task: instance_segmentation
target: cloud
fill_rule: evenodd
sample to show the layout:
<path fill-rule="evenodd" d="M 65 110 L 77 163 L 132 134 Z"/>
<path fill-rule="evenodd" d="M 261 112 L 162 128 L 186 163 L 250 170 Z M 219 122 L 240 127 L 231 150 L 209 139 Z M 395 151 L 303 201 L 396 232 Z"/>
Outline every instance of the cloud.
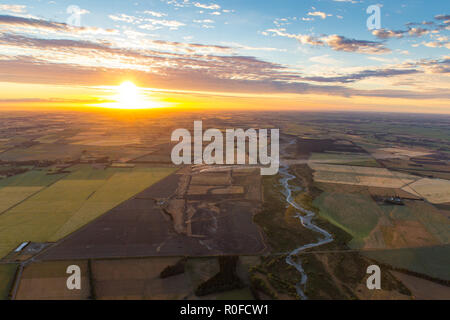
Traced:
<path fill-rule="evenodd" d="M 197 2 L 193 2 L 194 6 L 199 8 L 211 10 L 217 10 L 221 8 L 220 5 L 216 4 L 210 4 L 208 5 Z"/>
<path fill-rule="evenodd" d="M 356 95 L 363 96 L 408 97 L 420 99 L 444 96 L 446 92 L 435 92 L 430 90 L 425 93 L 412 92 L 403 90 L 358 90 L 345 85 L 369 78 L 385 78 L 418 73 L 448 73 L 448 61 L 423 61 L 415 64 L 363 70 L 347 74 L 339 74 L 327 77 L 300 73 L 283 65 L 266 61 L 252 56 L 238 55 L 236 50 L 278 51 L 276 48 L 257 47 L 235 44 L 224 46 L 207 45 L 198 43 L 186 43 L 138 38 L 134 44 L 121 37 L 108 37 L 108 40 L 67 39 L 67 36 L 76 36 L 81 32 L 89 32 L 83 29 L 52 21 L 4 16 L 0 16 L 0 23 L 10 31 L 0 33 L 0 80 L 10 82 L 91 85 L 101 85 L 116 84 L 125 77 L 139 80 L 143 86 L 159 88 L 230 92 L 309 93 L 348 96 Z M 383 43 L 350 39 L 337 35 L 324 35 L 319 37 L 297 34 L 289 34 L 283 29 L 276 29 L 273 33 L 315 46 L 326 46 L 338 51 L 361 52 L 371 52 L 384 49 L 379 47 Z M 323 56 L 310 59 L 319 64 L 332 57 Z M 26 35 L 9 32 L 18 29 L 30 33 Z M 51 39 L 52 35 L 62 35 L 62 39 Z M 41 30 L 45 37 L 39 38 Z"/>
<path fill-rule="evenodd" d="M 385 29 L 376 29 L 372 31 L 372 33 L 373 35 L 380 39 L 398 38 L 402 38 L 404 35 L 405 31 L 400 30 L 398 31 L 391 30 Z"/>
<path fill-rule="evenodd" d="M 343 75 L 327 77 L 322 76 L 304 77 L 305 80 L 320 82 L 330 82 L 349 83 L 369 78 L 373 78 L 375 77 L 382 78 L 386 78 L 401 75 L 407 75 L 411 74 L 422 73 L 418 70 L 414 69 L 396 69 L 386 68 L 384 69 L 369 69 L 354 73 Z"/>
<path fill-rule="evenodd" d="M 26 11 L 26 7 L 27 6 L 23 5 L 0 4 L 0 11 L 6 11 L 14 13 L 23 13 Z"/>
<path fill-rule="evenodd" d="M 420 37 L 427 34 L 431 32 L 430 30 L 418 27 L 418 28 L 414 27 L 412 28 L 407 29 L 409 30 L 397 30 L 397 31 L 385 29 L 381 29 L 373 30 L 372 33 L 375 36 L 380 39 L 398 38 L 402 38 L 406 35 L 408 35 L 412 37 Z"/>
<path fill-rule="evenodd" d="M 327 43 L 329 47 L 336 51 L 353 52 L 369 54 L 379 54 L 388 53 L 392 51 L 385 47 L 383 43 L 371 41 L 351 39 L 347 38 L 343 36 L 335 35 L 331 35 L 324 38 L 323 37 L 323 41 Z"/>
<path fill-rule="evenodd" d="M 114 100 L 92 97 L 94 98 L 82 99 L 77 99 L 55 98 L 49 98 L 45 99 L 41 98 L 29 98 L 7 99 L 0 99 L 0 103 L 2 104 L 9 103 L 49 103 L 76 104 L 94 104 L 109 102 L 115 102 Z"/>
<path fill-rule="evenodd" d="M 332 16 L 331 14 L 327 14 L 323 12 L 319 11 L 316 11 L 312 12 L 308 12 L 308 15 L 311 16 L 317 16 L 321 18 L 322 19 L 326 19 L 327 16 Z"/>
<path fill-rule="evenodd" d="M 182 26 L 185 26 L 185 24 L 181 22 L 174 20 L 167 20 L 149 19 L 149 18 L 144 20 L 150 23 L 143 25 L 139 26 L 140 28 L 145 29 L 150 29 L 147 27 L 152 26 L 159 26 L 168 27 L 173 30 L 175 30 Z"/>
<path fill-rule="evenodd" d="M 99 35 L 116 34 L 119 32 L 114 29 L 105 29 L 94 27 L 79 27 L 57 22 L 32 18 L 28 18 L 5 15 L 0 15 L 0 23 L 4 31 L 11 32 L 45 33 L 64 34 L 69 34 L 74 36 L 78 35 L 95 34 Z"/>
<path fill-rule="evenodd" d="M 412 28 L 407 31 L 410 36 L 419 37 L 423 35 L 425 35 L 429 33 L 431 31 L 421 28 Z"/>
<path fill-rule="evenodd" d="M 116 21 L 124 22 L 133 24 L 137 24 L 143 22 L 144 20 L 144 19 L 133 16 L 132 16 L 125 14 L 119 14 L 115 15 L 109 15 L 108 17 L 113 20 Z"/>
<path fill-rule="evenodd" d="M 406 36 L 415 37 L 420 37 L 432 33 L 434 33 L 442 29 L 445 29 L 450 22 L 450 15 L 439 15 L 435 16 L 435 20 L 442 20 L 443 24 L 438 25 L 431 21 L 424 21 L 420 23 L 416 22 L 410 22 L 406 23 L 407 29 L 405 30 L 400 30 L 378 29 L 372 31 L 373 35 L 380 39 L 401 38 Z M 418 26 L 425 26 L 429 28 L 427 29 L 423 28 Z M 416 25 L 418 27 L 412 27 Z"/>
<path fill-rule="evenodd" d="M 257 51 L 276 52 L 285 52 L 288 50 L 286 49 L 282 49 L 270 47 L 255 47 L 241 44 L 232 42 L 234 43 L 227 43 L 227 45 L 231 46 L 238 49 L 250 51 Z"/>
<path fill-rule="evenodd" d="M 167 16 L 167 14 L 159 12 L 157 12 L 148 10 L 143 12 L 146 14 L 148 14 L 155 17 L 162 17 Z"/>
<path fill-rule="evenodd" d="M 214 21 L 210 19 L 204 19 L 202 20 L 193 20 L 193 22 L 198 23 L 214 23 Z"/>
<path fill-rule="evenodd" d="M 150 18 L 145 18 L 127 15 L 125 14 L 119 14 L 117 15 L 109 15 L 109 18 L 115 21 L 119 21 L 137 25 L 139 25 L 139 28 L 147 30 L 154 30 L 158 29 L 162 27 L 168 27 L 172 30 L 175 30 L 182 26 L 185 26 L 185 24 L 181 22 L 174 20 L 170 20 Z M 158 13 L 152 12 L 154 15 Z"/>
<path fill-rule="evenodd" d="M 360 40 L 353 39 L 347 38 L 343 36 L 337 35 L 326 35 L 321 37 L 317 37 L 309 35 L 295 34 L 286 33 L 285 29 L 270 29 L 266 32 L 271 32 L 279 36 L 297 39 L 300 43 L 304 44 L 308 44 L 314 46 L 327 46 L 336 51 L 353 52 L 367 54 L 382 54 L 391 52 L 391 50 L 385 47 L 383 43 L 374 41 Z"/>
<path fill-rule="evenodd" d="M 302 82 L 286 82 L 273 79 L 254 79 L 250 77 L 222 77 L 199 70 L 192 72 L 186 72 L 186 70 L 176 70 L 172 73 L 162 74 L 151 74 L 140 71 L 126 70 L 104 67 L 81 68 L 70 64 L 54 64 L 50 62 L 35 61 L 31 58 L 18 58 L 11 60 L 0 59 L 0 75 L 4 81 L 9 81 L 31 83 L 41 83 L 75 85 L 114 85 L 123 80 L 124 76 L 134 79 L 139 79 L 140 85 L 144 86 L 169 90 L 197 90 L 213 92 L 248 93 L 282 93 L 315 94 L 350 97 L 354 96 L 423 99 L 450 99 L 450 93 L 440 90 L 429 90 L 425 92 L 387 89 L 381 90 L 361 90 L 350 88 L 340 85 L 315 85 Z M 251 63 L 252 59 L 247 61 L 244 56 L 241 63 Z"/>
<path fill-rule="evenodd" d="M 450 20 L 450 15 L 444 14 L 439 14 L 441 15 L 436 15 L 434 18 L 437 20 Z"/>
<path fill-rule="evenodd" d="M 438 74 L 443 74 L 450 73 L 450 57 L 444 57 L 443 59 L 439 59 L 423 60 L 418 62 L 417 65 L 423 69 L 425 73 Z"/>
<path fill-rule="evenodd" d="M 446 41 L 431 41 L 429 42 L 422 42 L 423 45 L 427 47 L 434 48 L 439 48 L 444 47 L 448 49 L 450 49 L 450 42 Z"/>
<path fill-rule="evenodd" d="M 333 84 L 326 84 L 316 85 L 304 82 L 308 77 L 301 77 L 297 74 L 285 73 L 282 66 L 266 62 L 250 57 L 241 56 L 227 57 L 209 57 L 200 65 L 194 68 L 188 64 L 194 62 L 186 58 L 173 65 L 168 61 L 159 65 L 164 69 L 149 71 L 134 69 L 122 69 L 104 65 L 94 66 L 80 66 L 68 63 L 56 63 L 52 61 L 37 60 L 32 57 L 17 57 L 6 59 L 0 56 L 0 76 L 3 81 L 31 83 L 41 83 L 75 85 L 115 85 L 125 77 L 139 80 L 140 85 L 150 87 L 171 90 L 198 90 L 214 92 L 255 93 L 282 93 L 315 94 L 350 97 L 355 96 L 424 99 L 450 98 L 450 93 L 440 90 L 428 90 L 424 92 L 405 90 L 361 90 Z M 362 78 L 372 76 L 383 76 L 382 71 L 374 72 L 365 76 L 361 70 L 360 74 L 346 75 L 347 78 L 328 79 L 317 77 L 309 77 L 310 81 L 325 83 L 338 82 L 350 82 L 354 78 Z M 384 73 L 389 74 L 385 69 Z"/>
<path fill-rule="evenodd" d="M 359 3 L 362 1 L 350 0 L 332 0 L 335 2 L 343 2 L 350 3 L 354 4 Z"/>

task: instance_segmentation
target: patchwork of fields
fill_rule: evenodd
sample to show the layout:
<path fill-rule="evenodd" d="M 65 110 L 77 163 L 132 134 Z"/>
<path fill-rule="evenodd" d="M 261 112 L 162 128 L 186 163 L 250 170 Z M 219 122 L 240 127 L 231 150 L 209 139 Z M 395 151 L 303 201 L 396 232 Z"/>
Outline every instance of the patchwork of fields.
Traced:
<path fill-rule="evenodd" d="M 150 299 L 154 300 L 173 299 L 200 299 L 194 293 L 195 289 L 201 284 L 216 275 L 220 270 L 217 257 L 188 258 L 182 272 L 163 278 L 159 275 L 164 269 L 177 263 L 182 257 L 152 257 L 150 258 L 101 260 L 103 259 L 87 260 L 47 261 L 32 264 L 26 267 L 18 287 L 16 299 L 21 300 L 26 299 L 41 300 L 64 299 L 133 300 Z M 247 286 L 240 289 L 228 290 L 207 295 L 201 297 L 206 300 L 227 299 L 241 299 L 250 300 L 255 299 Z M 66 270 L 69 265 L 78 265 L 81 269 L 81 290 L 67 290 L 66 283 L 67 276 Z M 239 267 L 238 273 L 241 279 L 247 284 L 247 268 Z"/>
<path fill-rule="evenodd" d="M 421 178 L 412 175 L 390 171 L 387 169 L 381 168 L 339 165 L 310 163 L 310 166 L 315 171 L 314 176 L 315 181 L 319 182 L 339 184 L 343 184 L 378 187 L 393 188 L 402 188 Z"/>
<path fill-rule="evenodd" d="M 348 233 L 353 237 L 348 246 L 355 249 L 362 249 L 367 256 L 387 264 L 428 275 L 434 277 L 448 280 L 450 276 L 448 269 L 450 262 L 441 256 L 447 254 L 450 243 L 450 222 L 447 211 L 437 208 L 433 204 L 447 203 L 450 190 L 450 181 L 441 179 L 432 179 L 406 173 L 380 168 L 319 163 L 310 160 L 309 167 L 313 169 L 314 182 L 323 192 L 315 199 L 313 204 L 318 208 L 321 216 Z M 401 206 L 388 203 L 382 200 L 393 196 L 399 196 L 403 198 Z"/>
<path fill-rule="evenodd" d="M 249 171 L 232 170 L 205 173 L 191 172 L 190 168 L 186 168 L 154 184 L 127 201 L 123 202 L 98 219 L 68 237 L 41 255 L 44 260 L 133 257 L 156 256 L 177 256 L 181 255 L 202 256 L 225 254 L 254 254 L 261 253 L 266 249 L 264 238 L 259 229 L 253 222 L 253 216 L 261 201 L 261 183 L 258 169 Z M 65 233 L 74 230 L 73 220 L 82 222 L 86 221 L 87 203 L 75 215 L 50 236 L 52 240 L 60 236 L 62 229 Z M 97 200 L 94 204 L 101 205 L 102 201 Z M 193 187 L 198 193 L 189 192 Z M 94 199 L 95 194 L 88 199 Z M 100 195 L 95 199 L 101 199 Z"/>
<path fill-rule="evenodd" d="M 69 173 L 47 175 L 46 170 L 39 171 L 35 170 L 0 181 L 0 196 L 8 197 L 8 201 L 2 202 L 3 211 L 0 215 L 0 257 L 4 256 L 23 241 L 44 242 L 52 242 L 61 239 L 126 200 L 175 171 L 173 168 L 148 167 L 144 166 L 123 169 L 115 168 L 97 169 L 90 165 L 78 165 L 71 168 Z"/>

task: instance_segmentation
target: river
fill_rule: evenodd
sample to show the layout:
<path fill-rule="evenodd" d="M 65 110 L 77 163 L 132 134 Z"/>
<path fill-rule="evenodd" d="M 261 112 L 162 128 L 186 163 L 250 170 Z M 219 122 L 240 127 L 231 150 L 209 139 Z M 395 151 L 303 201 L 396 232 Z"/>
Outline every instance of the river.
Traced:
<path fill-rule="evenodd" d="M 289 172 L 289 165 L 285 164 L 280 168 L 279 173 L 281 176 L 280 183 L 282 184 L 283 188 L 282 192 L 286 199 L 286 202 L 294 208 L 296 212 L 295 217 L 297 217 L 305 228 L 315 231 L 320 235 L 318 241 L 303 245 L 290 252 L 286 259 L 286 263 L 296 268 L 301 275 L 301 281 L 296 284 L 297 294 L 304 300 L 308 299 L 304 291 L 307 283 L 308 277 L 303 268 L 301 260 L 296 256 L 301 252 L 307 249 L 321 246 L 328 243 L 332 242 L 334 239 L 330 233 L 314 224 L 312 221 L 315 216 L 315 213 L 302 207 L 302 206 L 296 203 L 292 195 L 295 187 L 289 185 L 290 181 L 297 178 Z"/>

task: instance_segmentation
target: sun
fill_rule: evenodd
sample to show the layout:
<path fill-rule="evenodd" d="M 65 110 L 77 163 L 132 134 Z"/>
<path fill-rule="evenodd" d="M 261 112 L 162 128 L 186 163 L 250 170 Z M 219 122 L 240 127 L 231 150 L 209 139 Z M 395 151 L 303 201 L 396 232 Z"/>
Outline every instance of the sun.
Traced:
<path fill-rule="evenodd" d="M 139 109 L 144 107 L 145 100 L 140 90 L 132 81 L 126 81 L 117 87 L 117 95 L 116 99 L 118 103 L 119 108 L 126 109 Z"/>
<path fill-rule="evenodd" d="M 103 107 L 103 108 L 131 110 L 159 108 L 168 107 L 167 103 L 160 101 L 151 95 L 151 89 L 142 88 L 137 86 L 131 81 L 128 80 L 123 82 L 118 86 L 104 87 L 109 91 L 113 93 L 113 95 L 107 98 L 115 102 L 103 103 L 97 106 Z"/>
<path fill-rule="evenodd" d="M 111 109 L 134 110 L 164 108 L 168 108 L 173 106 L 172 102 L 167 102 L 160 98 L 161 95 L 155 92 L 157 90 L 150 88 L 144 88 L 136 85 L 131 81 L 127 80 L 116 86 L 104 86 L 100 87 L 106 94 L 98 97 L 109 101 L 94 105 L 92 106 Z"/>
<path fill-rule="evenodd" d="M 135 84 L 130 81 L 125 81 L 119 86 L 117 90 L 120 97 L 123 102 L 136 100 L 139 96 L 139 92 L 138 88 Z"/>

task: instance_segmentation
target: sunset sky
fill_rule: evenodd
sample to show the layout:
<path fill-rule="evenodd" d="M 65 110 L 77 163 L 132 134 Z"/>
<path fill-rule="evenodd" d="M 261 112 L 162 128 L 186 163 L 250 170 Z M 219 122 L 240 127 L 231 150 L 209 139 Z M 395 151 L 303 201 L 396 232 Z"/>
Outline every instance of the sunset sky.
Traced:
<path fill-rule="evenodd" d="M 229 0 L 224 1 L 184 0 L 109 1 L 59 0 L 0 1 L 0 108 L 87 107 L 152 108 L 159 107 L 204 108 L 242 108 L 260 110 L 351 110 L 450 113 L 450 1 L 436 0 L 432 1 L 284 0 L 273 1 Z M 366 25 L 368 5 L 381 6 L 381 30 L 368 30 Z M 79 7 L 79 27 L 68 10 L 70 5 Z"/>

